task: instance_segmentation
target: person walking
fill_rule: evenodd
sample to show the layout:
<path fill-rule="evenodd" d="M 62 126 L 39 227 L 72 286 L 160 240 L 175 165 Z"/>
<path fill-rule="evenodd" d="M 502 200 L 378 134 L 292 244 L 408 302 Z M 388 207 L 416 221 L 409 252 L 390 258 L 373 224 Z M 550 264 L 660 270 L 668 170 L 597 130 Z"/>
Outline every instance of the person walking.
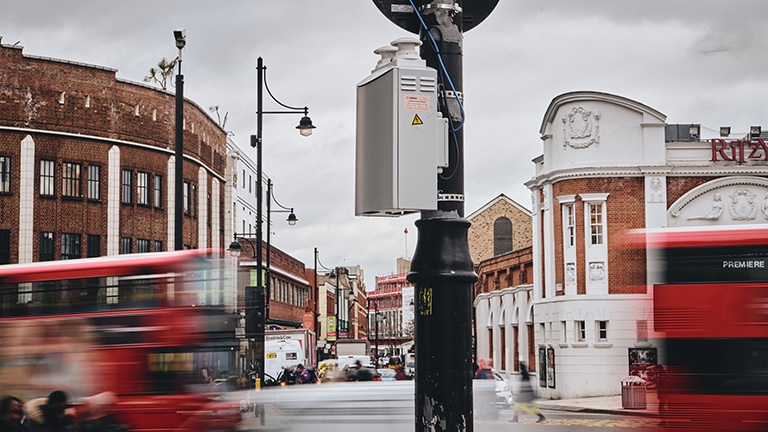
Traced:
<path fill-rule="evenodd" d="M 546 418 L 541 413 L 537 405 L 534 404 L 535 396 L 530 381 L 530 377 L 525 363 L 520 362 L 520 368 L 521 382 L 519 390 L 515 398 L 514 409 L 514 417 L 508 421 L 516 424 L 520 413 L 525 413 L 537 415 L 539 418 L 537 423 L 545 422 Z"/>
<path fill-rule="evenodd" d="M 23 418 L 22 409 L 22 403 L 20 399 L 12 396 L 7 396 L 0 401 L 0 432 L 22 432 L 28 430 L 22 422 Z"/>
<path fill-rule="evenodd" d="M 34 432 L 76 432 L 77 428 L 73 415 L 67 410 L 68 406 L 68 395 L 59 389 L 49 394 L 47 398 L 41 398 L 29 400 L 24 406 L 24 412 L 30 420 L 29 425 L 29 429 Z"/>

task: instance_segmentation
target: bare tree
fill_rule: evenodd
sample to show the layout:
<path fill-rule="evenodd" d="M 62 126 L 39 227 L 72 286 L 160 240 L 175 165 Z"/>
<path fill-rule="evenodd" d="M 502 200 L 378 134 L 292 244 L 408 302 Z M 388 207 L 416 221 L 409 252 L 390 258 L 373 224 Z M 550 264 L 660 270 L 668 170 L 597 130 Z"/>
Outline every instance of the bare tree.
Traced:
<path fill-rule="evenodd" d="M 144 78 L 144 82 L 153 82 L 160 85 L 163 90 L 167 90 L 167 85 L 177 63 L 178 58 L 169 62 L 165 57 L 158 63 L 157 67 L 150 68 L 149 75 Z"/>

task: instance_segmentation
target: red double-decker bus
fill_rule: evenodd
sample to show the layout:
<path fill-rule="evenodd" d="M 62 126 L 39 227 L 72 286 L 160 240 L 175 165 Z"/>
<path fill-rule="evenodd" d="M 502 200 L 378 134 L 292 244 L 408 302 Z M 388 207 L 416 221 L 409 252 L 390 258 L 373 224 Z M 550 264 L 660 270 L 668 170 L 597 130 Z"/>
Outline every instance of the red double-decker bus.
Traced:
<path fill-rule="evenodd" d="M 118 395 L 114 414 L 132 430 L 149 431 L 181 431 L 234 430 L 240 420 L 239 407 L 222 404 L 211 397 L 211 385 L 201 373 L 200 358 L 212 358 L 217 353 L 234 351 L 238 346 L 234 337 L 237 316 L 228 308 L 220 270 L 208 250 L 179 251 L 0 266 L 0 392 L 26 399 L 43 397 L 55 390 L 65 390 L 74 399 L 109 391 Z"/>
<path fill-rule="evenodd" d="M 664 334 L 664 348 L 662 357 L 666 370 L 660 378 L 658 389 L 661 414 L 665 424 L 672 428 L 730 431 L 741 430 L 768 431 L 768 226 L 754 226 L 739 228 L 690 228 L 683 230 L 667 230 L 647 233 L 650 262 L 656 264 L 661 279 L 653 286 L 655 330 Z"/>

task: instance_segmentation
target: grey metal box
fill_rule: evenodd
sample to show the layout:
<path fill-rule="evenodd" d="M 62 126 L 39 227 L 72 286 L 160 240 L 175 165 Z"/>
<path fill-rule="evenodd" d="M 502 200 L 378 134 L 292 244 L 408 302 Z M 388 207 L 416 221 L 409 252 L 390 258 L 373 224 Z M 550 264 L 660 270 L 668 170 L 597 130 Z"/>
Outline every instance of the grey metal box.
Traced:
<path fill-rule="evenodd" d="M 399 216 L 420 211 L 437 209 L 437 181 L 438 165 L 446 165 L 447 153 L 447 121 L 438 114 L 437 75 L 434 69 L 426 67 L 402 67 L 394 65 L 376 70 L 357 86 L 356 180 L 355 214 L 359 216 Z"/>

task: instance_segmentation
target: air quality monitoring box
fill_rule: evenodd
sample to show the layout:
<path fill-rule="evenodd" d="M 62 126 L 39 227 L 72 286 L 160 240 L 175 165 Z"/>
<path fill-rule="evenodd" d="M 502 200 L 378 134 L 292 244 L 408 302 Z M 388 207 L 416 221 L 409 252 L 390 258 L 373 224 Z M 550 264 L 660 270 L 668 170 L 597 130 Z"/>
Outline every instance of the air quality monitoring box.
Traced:
<path fill-rule="evenodd" d="M 448 121 L 442 117 L 438 109 L 438 83 L 436 70 L 426 66 L 426 62 L 420 58 L 416 49 L 422 43 L 416 38 L 401 38 L 392 42 L 392 46 L 379 48 L 375 51 L 381 58 L 372 73 L 357 85 L 356 166 L 355 215 L 360 216 L 399 216 L 420 211 L 437 209 L 437 180 L 438 170 L 448 166 Z"/>

